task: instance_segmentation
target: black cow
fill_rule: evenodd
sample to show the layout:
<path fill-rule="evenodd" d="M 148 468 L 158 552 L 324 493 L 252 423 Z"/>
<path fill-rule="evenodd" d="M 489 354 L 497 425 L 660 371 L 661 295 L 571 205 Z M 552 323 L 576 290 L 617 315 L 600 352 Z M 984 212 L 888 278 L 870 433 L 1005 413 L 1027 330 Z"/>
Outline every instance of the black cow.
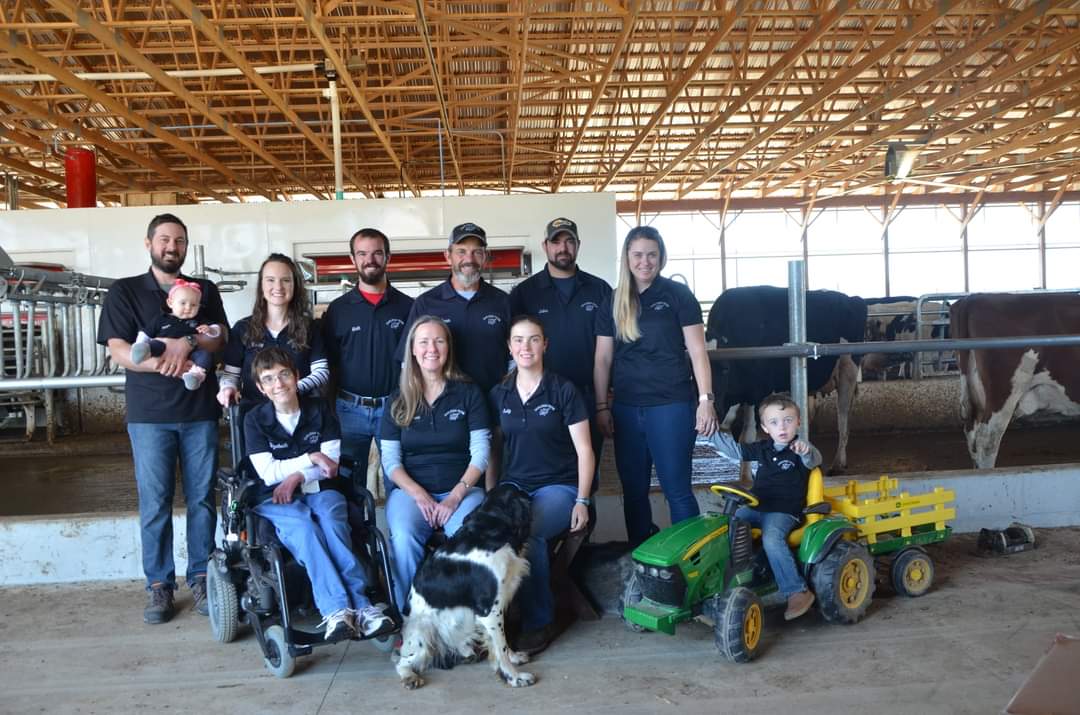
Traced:
<path fill-rule="evenodd" d="M 949 337 L 949 326 L 924 323 L 921 333 L 917 336 L 916 308 L 918 299 L 913 296 L 894 296 L 885 298 L 871 298 L 865 300 L 868 312 L 865 334 L 865 341 L 899 341 Z M 884 380 L 889 377 L 910 378 L 914 375 L 913 353 L 868 353 L 863 356 L 860 365 L 862 378 Z M 935 322 L 948 313 L 949 305 L 943 301 L 928 301 L 924 303 L 924 318 Z M 942 364 L 947 357 L 944 353 L 938 353 L 937 368 L 942 370 Z"/>
<path fill-rule="evenodd" d="M 769 286 L 729 288 L 715 301 L 709 315 L 706 339 L 716 340 L 716 348 L 782 345 L 789 341 L 787 288 Z M 714 385 L 722 415 L 733 405 L 751 405 L 751 417 L 744 423 L 744 437 L 755 434 L 756 422 L 752 414 L 752 407 L 771 392 L 790 391 L 789 359 L 713 361 Z M 868 308 L 862 299 L 834 291 L 817 290 L 806 293 L 807 341 L 820 343 L 863 342 Z M 857 386 L 858 367 L 851 356 L 811 359 L 807 361 L 808 392 L 824 396 L 834 390 L 838 391 L 838 448 L 830 472 L 843 473 L 847 464 L 848 421 Z"/>

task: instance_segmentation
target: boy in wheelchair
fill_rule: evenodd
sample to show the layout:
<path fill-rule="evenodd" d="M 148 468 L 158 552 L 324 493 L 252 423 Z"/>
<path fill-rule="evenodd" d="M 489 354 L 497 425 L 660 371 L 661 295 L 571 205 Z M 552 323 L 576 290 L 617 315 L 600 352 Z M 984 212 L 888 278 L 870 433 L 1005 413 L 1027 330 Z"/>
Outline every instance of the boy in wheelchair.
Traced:
<path fill-rule="evenodd" d="M 325 640 L 332 641 L 360 634 L 367 637 L 394 626 L 390 618 L 368 601 L 366 572 L 353 552 L 346 500 L 342 490 L 348 488 L 337 474 L 340 457 L 340 433 L 338 424 L 317 398 L 300 399 L 297 390 L 298 374 L 289 354 L 279 348 L 266 348 L 256 355 L 251 368 L 258 388 L 269 400 L 250 411 L 243 422 L 247 457 L 263 483 L 262 492 L 255 497 L 255 512 L 271 522 L 279 539 L 308 572 L 316 607 L 324 618 Z"/>
<path fill-rule="evenodd" d="M 710 440 L 713 447 L 723 456 L 734 461 L 750 461 L 753 474 L 753 486 L 750 491 L 760 502 L 756 508 L 740 507 L 734 515 L 762 530 L 763 546 L 778 587 L 787 599 L 785 619 L 790 620 L 804 615 L 814 603 L 815 598 L 800 573 L 787 541 L 788 534 L 800 524 L 806 503 L 807 488 L 810 472 L 823 461 L 819 450 L 807 441 L 797 437 L 801 422 L 799 408 L 787 394 L 775 393 L 764 398 L 757 408 L 761 428 L 768 435 L 767 439 L 741 445 L 727 432 L 717 432 Z"/>

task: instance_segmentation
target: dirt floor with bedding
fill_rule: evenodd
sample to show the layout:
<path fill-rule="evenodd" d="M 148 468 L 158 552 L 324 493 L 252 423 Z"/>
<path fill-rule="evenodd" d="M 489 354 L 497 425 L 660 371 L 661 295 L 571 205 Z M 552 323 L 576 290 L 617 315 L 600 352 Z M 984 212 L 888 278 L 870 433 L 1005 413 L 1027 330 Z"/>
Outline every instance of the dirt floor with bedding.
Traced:
<path fill-rule="evenodd" d="M 342 713 L 611 712 L 808 713 L 873 712 L 918 715 L 999 713 L 1058 633 L 1080 634 L 1080 528 L 1037 530 L 1038 550 L 1001 557 L 975 556 L 975 535 L 959 535 L 931 550 L 937 566 L 936 586 L 924 598 L 877 597 L 864 621 L 854 626 L 827 625 L 816 612 L 785 624 L 781 612 L 768 612 L 764 653 L 748 665 L 732 665 L 718 658 L 710 629 L 696 622 L 683 627 L 675 637 L 630 633 L 614 616 L 573 626 L 527 668 L 539 677 L 536 686 L 515 691 L 500 683 L 485 663 L 430 673 L 426 687 L 412 693 L 401 689 L 388 657 L 365 643 L 341 643 L 300 659 L 294 677 L 278 681 L 265 670 L 253 636 L 243 628 L 237 642 L 225 645 L 211 641 L 207 620 L 189 610 L 190 594 L 179 592 L 180 614 L 168 625 L 148 627 L 141 622 L 143 595 L 138 582 L 118 582 L 0 589 L 0 713 L 112 713 L 177 711 L 187 713 Z"/>

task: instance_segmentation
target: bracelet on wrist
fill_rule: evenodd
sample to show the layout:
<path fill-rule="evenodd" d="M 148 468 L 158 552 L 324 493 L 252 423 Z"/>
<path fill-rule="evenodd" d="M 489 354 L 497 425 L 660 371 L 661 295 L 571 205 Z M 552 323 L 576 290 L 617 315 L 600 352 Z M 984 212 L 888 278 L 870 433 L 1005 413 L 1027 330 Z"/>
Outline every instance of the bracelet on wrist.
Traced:
<path fill-rule="evenodd" d="M 575 504 L 579 504 L 587 506 L 591 505 L 591 499 L 586 497 L 576 497 L 575 500 Z"/>
<path fill-rule="evenodd" d="M 472 484 L 471 486 L 465 479 L 461 479 L 460 481 L 459 479 L 459 484 L 463 485 L 466 489 L 467 490 L 472 488 Z"/>

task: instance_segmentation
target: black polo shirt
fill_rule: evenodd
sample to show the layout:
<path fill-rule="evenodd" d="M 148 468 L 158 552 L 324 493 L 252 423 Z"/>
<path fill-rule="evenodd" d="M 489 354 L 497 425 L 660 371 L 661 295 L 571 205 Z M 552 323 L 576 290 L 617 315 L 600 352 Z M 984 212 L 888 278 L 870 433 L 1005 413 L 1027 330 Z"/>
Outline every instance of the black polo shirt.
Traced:
<path fill-rule="evenodd" d="M 602 279 L 578 269 L 570 280 L 573 289 L 567 297 L 558 289 L 546 266 L 543 270 L 515 286 L 510 294 L 511 314 L 515 316 L 525 314 L 536 316 L 540 320 L 549 343 L 545 358 L 545 367 L 571 380 L 583 395 L 592 395 L 596 328 L 596 321 L 600 307 L 612 294 L 612 288 Z"/>
<path fill-rule="evenodd" d="M 659 276 L 640 297 L 639 327 L 642 336 L 633 343 L 615 339 L 612 373 L 612 384 L 616 401 L 634 406 L 652 406 L 695 400 L 695 393 L 692 372 L 682 329 L 687 326 L 703 324 L 700 304 L 687 286 Z M 605 302 L 597 319 L 597 335 L 615 337 L 612 296 Z"/>
<path fill-rule="evenodd" d="M 503 478 L 531 491 L 541 487 L 556 484 L 578 485 L 577 453 L 570 435 L 569 426 L 587 420 L 588 414 L 583 400 L 572 383 L 556 373 L 545 371 L 540 386 L 523 406 L 513 378 L 498 384 L 490 392 L 491 408 L 503 433 L 505 449 L 504 460 L 505 470 Z"/>
<path fill-rule="evenodd" d="M 321 451 L 321 443 L 341 439 L 339 423 L 318 398 L 300 398 L 301 415 L 294 432 L 290 435 L 277 419 L 274 404 L 268 400 L 256 406 L 246 414 L 244 421 L 245 456 L 267 452 L 276 460 L 286 460 Z M 332 479 L 324 479 L 319 482 L 320 490 L 332 489 L 344 492 L 344 481 L 340 476 Z M 256 498 L 261 501 L 272 495 L 274 487 L 262 483 L 262 490 Z"/>
<path fill-rule="evenodd" d="M 225 351 L 223 360 L 226 365 L 241 367 L 241 399 L 249 406 L 267 399 L 259 390 L 251 375 L 251 368 L 255 355 L 264 348 L 277 347 L 291 356 L 301 379 L 310 374 L 312 362 L 326 358 L 321 327 L 318 321 L 311 321 L 308 330 L 308 347 L 301 350 L 296 349 L 291 342 L 288 326 L 275 337 L 264 327 L 262 338 L 256 342 L 248 342 L 248 332 L 251 316 L 239 320 L 233 327 Z"/>
<path fill-rule="evenodd" d="M 440 318 L 450 326 L 457 367 L 469 376 L 486 393 L 506 374 L 509 361 L 508 340 L 511 315 L 509 297 L 506 293 L 481 279 L 475 295 L 468 301 L 459 295 L 448 280 L 416 298 L 409 316 L 409 327 L 419 316 L 432 315 Z M 405 347 L 403 343 L 397 353 L 399 361 L 403 360 Z"/>
<path fill-rule="evenodd" d="M 384 397 L 397 387 L 401 360 L 395 356 L 398 346 L 406 332 L 406 323 L 414 300 L 389 284 L 379 302 L 372 306 L 356 288 L 332 301 L 322 319 L 325 352 L 338 387 L 355 394 L 370 397 Z"/>
<path fill-rule="evenodd" d="M 163 313 L 149 326 L 145 327 L 142 331 L 152 338 L 179 338 L 197 334 L 197 327 L 201 324 L 209 324 L 202 321 L 202 316 L 198 315 L 194 318 L 188 319 L 181 319 L 170 313 Z"/>
<path fill-rule="evenodd" d="M 128 370 L 125 374 L 127 423 L 181 423 L 219 419 L 220 407 L 216 401 L 217 383 L 215 375 L 211 370 L 199 390 L 188 391 L 181 380 L 151 373 Z M 149 270 L 144 274 L 120 279 L 113 283 L 105 298 L 98 327 L 97 342 L 106 346 L 109 339 L 118 338 L 133 344 L 141 327 L 153 325 L 160 315 L 168 310 L 166 302 L 167 294 L 160 287 L 153 273 Z M 184 280 L 197 282 L 201 288 L 199 316 L 206 324 L 228 325 L 219 291 L 211 281 L 180 275 Z"/>
<path fill-rule="evenodd" d="M 490 419 L 485 398 L 478 386 L 470 382 L 447 381 L 444 391 L 430 408 L 421 407 L 408 427 L 402 428 L 395 423 L 387 407 L 383 412 L 379 439 L 401 442 L 402 466 L 410 477 L 430 493 L 449 492 L 463 476 L 470 463 L 470 431 L 490 428 Z M 399 394 L 395 391 L 387 404 L 392 404 Z"/>
<path fill-rule="evenodd" d="M 743 461 L 757 462 L 751 493 L 758 497 L 760 504 L 755 508 L 761 512 L 780 512 L 801 516 L 806 504 L 806 498 L 810 469 L 805 466 L 802 457 L 786 446 L 778 451 L 770 438 L 752 443 L 739 445 Z"/>

